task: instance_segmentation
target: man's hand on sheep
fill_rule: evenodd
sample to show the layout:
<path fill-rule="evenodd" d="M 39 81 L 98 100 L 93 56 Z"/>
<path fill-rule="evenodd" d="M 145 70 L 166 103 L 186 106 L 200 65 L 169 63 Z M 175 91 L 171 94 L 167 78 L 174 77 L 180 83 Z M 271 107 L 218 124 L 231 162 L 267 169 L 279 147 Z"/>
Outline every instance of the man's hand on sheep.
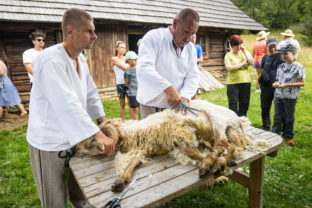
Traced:
<path fill-rule="evenodd" d="M 113 153 L 114 151 L 114 141 L 110 138 L 105 135 L 102 131 L 100 131 L 96 133 L 94 137 L 95 137 L 95 141 L 98 143 L 103 144 L 105 148 L 102 149 L 104 150 L 99 153 L 101 154 L 106 154 Z"/>
<path fill-rule="evenodd" d="M 104 116 L 97 119 L 97 124 L 99 125 L 107 120 Z"/>
<path fill-rule="evenodd" d="M 169 87 L 164 90 L 164 92 L 166 95 L 167 103 L 173 107 L 174 107 L 174 108 L 179 106 L 181 102 L 181 98 L 176 89 L 172 86 Z"/>

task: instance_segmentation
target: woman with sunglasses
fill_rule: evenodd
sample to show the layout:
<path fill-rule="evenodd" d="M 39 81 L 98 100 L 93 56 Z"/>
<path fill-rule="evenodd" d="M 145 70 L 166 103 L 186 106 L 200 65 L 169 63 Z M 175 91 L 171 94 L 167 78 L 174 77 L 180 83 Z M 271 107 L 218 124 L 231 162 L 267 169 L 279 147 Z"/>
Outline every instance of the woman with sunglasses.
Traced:
<path fill-rule="evenodd" d="M 115 56 L 111 59 L 113 63 L 114 67 L 114 70 L 116 78 L 116 83 L 117 91 L 120 103 L 120 116 L 122 120 L 125 120 L 125 103 L 126 91 L 126 87 L 124 79 L 124 75 L 125 71 L 130 66 L 125 62 L 126 44 L 122 41 L 117 41 L 116 46 Z"/>
<path fill-rule="evenodd" d="M 32 83 L 33 77 L 32 75 L 33 73 L 32 69 L 33 63 L 38 54 L 43 50 L 45 43 L 44 41 L 45 35 L 39 32 L 33 32 L 29 37 L 32 42 L 32 43 L 34 46 L 34 48 L 29 49 L 24 52 L 23 55 L 23 63 L 25 67 L 26 71 L 27 70 L 30 81 L 30 87 L 32 87 Z"/>
<path fill-rule="evenodd" d="M 17 90 L 16 88 L 10 79 L 7 75 L 7 59 L 5 54 L 3 50 L 0 47 L 0 79 L 2 83 L 0 86 L 0 120 L 1 120 L 3 113 L 3 107 L 6 106 L 17 106 L 17 107 L 20 111 L 20 117 L 23 117 L 27 115 L 27 111 L 25 110 L 23 105 L 21 104 L 21 100 Z"/>

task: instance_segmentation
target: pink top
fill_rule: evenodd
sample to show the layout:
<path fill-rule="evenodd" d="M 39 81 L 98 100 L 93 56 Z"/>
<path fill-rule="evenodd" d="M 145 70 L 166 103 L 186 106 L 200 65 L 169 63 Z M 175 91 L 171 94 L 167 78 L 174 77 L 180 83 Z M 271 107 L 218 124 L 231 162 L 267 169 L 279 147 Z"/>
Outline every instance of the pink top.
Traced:
<path fill-rule="evenodd" d="M 262 39 L 262 40 L 257 41 L 254 46 L 254 61 L 257 62 L 261 62 L 262 57 L 266 54 L 267 50 L 266 45 L 266 40 Z"/>

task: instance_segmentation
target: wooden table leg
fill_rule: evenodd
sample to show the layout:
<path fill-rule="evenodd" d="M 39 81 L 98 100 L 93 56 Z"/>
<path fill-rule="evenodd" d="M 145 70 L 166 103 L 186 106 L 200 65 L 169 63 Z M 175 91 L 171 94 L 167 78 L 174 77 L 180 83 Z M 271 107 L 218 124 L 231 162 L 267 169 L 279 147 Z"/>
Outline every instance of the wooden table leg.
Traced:
<path fill-rule="evenodd" d="M 249 208 L 262 208 L 263 191 L 264 175 L 264 157 L 262 157 L 250 163 L 250 171 L 249 178 L 250 176 L 249 183 Z"/>

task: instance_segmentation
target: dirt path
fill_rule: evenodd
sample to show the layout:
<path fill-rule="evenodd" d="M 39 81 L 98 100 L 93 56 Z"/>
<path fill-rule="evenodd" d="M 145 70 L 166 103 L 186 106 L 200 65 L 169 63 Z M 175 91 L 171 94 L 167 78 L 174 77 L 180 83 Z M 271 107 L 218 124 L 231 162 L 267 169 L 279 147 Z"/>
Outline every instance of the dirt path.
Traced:
<path fill-rule="evenodd" d="M 5 130 L 11 131 L 12 130 L 16 128 L 19 128 L 23 126 L 28 124 L 28 115 L 22 118 L 19 118 L 19 114 L 15 114 L 7 113 L 6 116 L 6 118 L 2 120 L 0 120 L 0 131 Z"/>

